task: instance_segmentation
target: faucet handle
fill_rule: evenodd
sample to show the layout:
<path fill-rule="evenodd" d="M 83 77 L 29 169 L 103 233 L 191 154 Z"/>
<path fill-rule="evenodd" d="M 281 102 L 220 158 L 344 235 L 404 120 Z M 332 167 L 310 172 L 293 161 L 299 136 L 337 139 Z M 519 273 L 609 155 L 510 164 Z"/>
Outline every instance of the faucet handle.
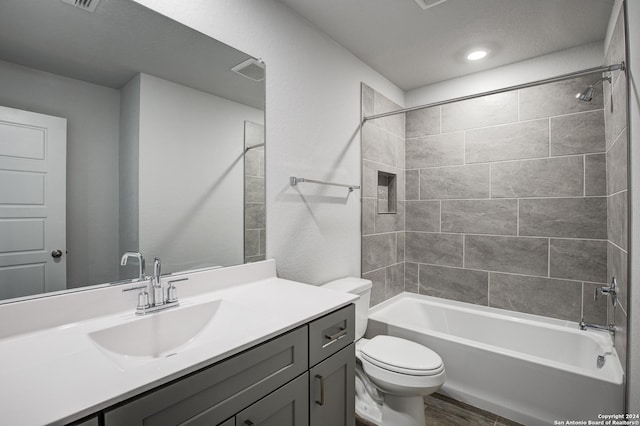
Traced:
<path fill-rule="evenodd" d="M 127 292 L 136 290 L 140 290 L 140 293 L 138 295 L 138 300 L 136 310 L 139 311 L 143 311 L 150 307 L 149 294 L 147 291 L 147 285 L 140 285 L 142 286 L 137 286 L 121 290 L 124 292 Z"/>
<path fill-rule="evenodd" d="M 178 302 L 177 289 L 173 284 L 177 282 L 187 281 L 189 278 L 185 277 L 180 279 L 172 280 L 168 281 L 169 287 L 168 285 L 167 292 L 167 303 Z"/>
<path fill-rule="evenodd" d="M 150 307 L 149 296 L 148 291 L 147 293 L 146 288 L 143 288 L 138 295 L 138 301 L 136 309 L 139 311 L 144 311 L 144 310 L 149 308 Z"/>

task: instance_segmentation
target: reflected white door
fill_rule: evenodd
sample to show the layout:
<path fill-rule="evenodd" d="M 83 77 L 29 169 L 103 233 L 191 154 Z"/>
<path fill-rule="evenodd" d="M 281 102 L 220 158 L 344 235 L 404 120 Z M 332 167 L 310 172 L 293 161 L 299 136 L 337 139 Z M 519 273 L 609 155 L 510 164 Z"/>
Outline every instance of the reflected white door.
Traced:
<path fill-rule="evenodd" d="M 66 119 L 4 107 L 0 107 L 0 299 L 16 297 L 65 289 L 66 285 Z"/>

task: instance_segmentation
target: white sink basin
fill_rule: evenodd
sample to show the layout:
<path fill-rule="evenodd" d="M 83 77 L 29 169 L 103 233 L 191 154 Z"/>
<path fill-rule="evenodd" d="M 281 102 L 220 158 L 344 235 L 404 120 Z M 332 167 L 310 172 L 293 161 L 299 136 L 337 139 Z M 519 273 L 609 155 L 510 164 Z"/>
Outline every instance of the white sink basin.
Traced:
<path fill-rule="evenodd" d="M 221 326 L 228 325 L 225 304 L 222 299 L 190 306 L 183 306 L 149 314 L 115 326 L 89 333 L 91 340 L 100 347 L 112 353 L 127 357 L 154 358 L 159 358 L 171 356 L 188 347 L 196 341 L 206 328 L 210 328 L 213 324 L 222 322 Z"/>

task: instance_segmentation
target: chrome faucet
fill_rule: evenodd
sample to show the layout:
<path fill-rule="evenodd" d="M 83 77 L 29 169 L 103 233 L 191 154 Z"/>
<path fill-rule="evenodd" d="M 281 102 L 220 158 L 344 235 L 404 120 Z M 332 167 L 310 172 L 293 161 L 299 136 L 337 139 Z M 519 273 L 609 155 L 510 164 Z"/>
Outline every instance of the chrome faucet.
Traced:
<path fill-rule="evenodd" d="M 147 278 L 144 274 L 144 259 L 140 253 L 128 252 L 122 257 L 121 264 L 124 265 L 129 257 L 137 257 L 140 261 L 140 276 L 139 280 L 149 280 L 146 284 L 122 290 L 125 292 L 136 290 L 140 290 L 136 311 L 136 315 L 143 315 L 153 312 L 179 306 L 177 294 L 177 290 L 173 283 L 189 279 L 185 278 L 169 281 L 169 286 L 166 291 L 163 287 L 161 277 L 161 262 L 159 258 L 154 258 L 153 267 L 153 276 Z"/>
<path fill-rule="evenodd" d="M 145 271 L 145 260 L 141 253 L 137 252 L 125 252 L 121 258 L 121 266 L 127 265 L 128 259 L 131 257 L 138 259 L 139 272 L 138 275 L 138 281 L 146 280 Z"/>

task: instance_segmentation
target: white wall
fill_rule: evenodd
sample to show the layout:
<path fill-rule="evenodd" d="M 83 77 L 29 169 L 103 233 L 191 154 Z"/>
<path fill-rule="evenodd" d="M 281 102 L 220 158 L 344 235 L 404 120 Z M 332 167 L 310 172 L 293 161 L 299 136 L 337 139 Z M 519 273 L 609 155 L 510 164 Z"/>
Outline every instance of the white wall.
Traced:
<path fill-rule="evenodd" d="M 263 111 L 148 75 L 142 74 L 140 78 L 139 163 L 139 250 L 149 259 L 161 257 L 164 272 L 182 271 L 216 265 L 234 265 L 244 263 L 244 223 L 243 219 L 244 197 L 244 128 L 245 120 L 263 124 Z"/>
<path fill-rule="evenodd" d="M 118 145 L 119 91 L 6 62 L 0 61 L 0 105 L 67 118 L 67 276 L 68 287 L 74 287 L 111 281 L 118 272 L 119 259 L 118 234 Z"/>
<path fill-rule="evenodd" d="M 604 49 L 602 42 L 595 42 L 531 59 L 477 73 L 437 83 L 406 92 L 405 103 L 407 107 L 423 105 L 430 103 L 503 88 L 569 73 L 603 65 Z"/>
<path fill-rule="evenodd" d="M 360 193 L 354 192 L 347 199 L 346 190 L 303 184 L 297 188 L 289 187 L 289 175 L 351 183 L 360 182 L 360 140 L 358 132 L 360 113 L 360 83 L 364 82 L 400 104 L 404 103 L 402 91 L 324 34 L 281 4 L 272 0 L 195 0 L 187 3 L 170 0 L 135 0 L 249 54 L 263 59 L 267 66 L 266 93 L 266 147 L 267 256 L 278 261 L 278 274 L 282 277 L 316 284 L 346 275 L 360 276 Z"/>
<path fill-rule="evenodd" d="M 139 213 L 138 209 L 139 189 L 139 146 L 140 124 L 140 90 L 141 78 L 139 73 L 120 89 L 120 115 L 119 170 L 119 253 L 131 252 L 140 252 L 139 243 Z M 134 278 L 139 274 L 139 265 L 128 261 L 127 266 L 121 267 L 119 279 Z"/>
<path fill-rule="evenodd" d="M 640 2 L 636 0 L 631 0 L 626 2 L 628 65 L 627 73 L 630 97 L 629 101 L 630 155 L 630 173 L 631 203 L 630 226 L 631 230 L 630 259 L 631 274 L 629 280 L 630 305 L 629 312 L 628 373 L 629 390 L 627 396 L 627 412 L 632 413 L 640 413 L 640 349 L 640 25 Z"/>

